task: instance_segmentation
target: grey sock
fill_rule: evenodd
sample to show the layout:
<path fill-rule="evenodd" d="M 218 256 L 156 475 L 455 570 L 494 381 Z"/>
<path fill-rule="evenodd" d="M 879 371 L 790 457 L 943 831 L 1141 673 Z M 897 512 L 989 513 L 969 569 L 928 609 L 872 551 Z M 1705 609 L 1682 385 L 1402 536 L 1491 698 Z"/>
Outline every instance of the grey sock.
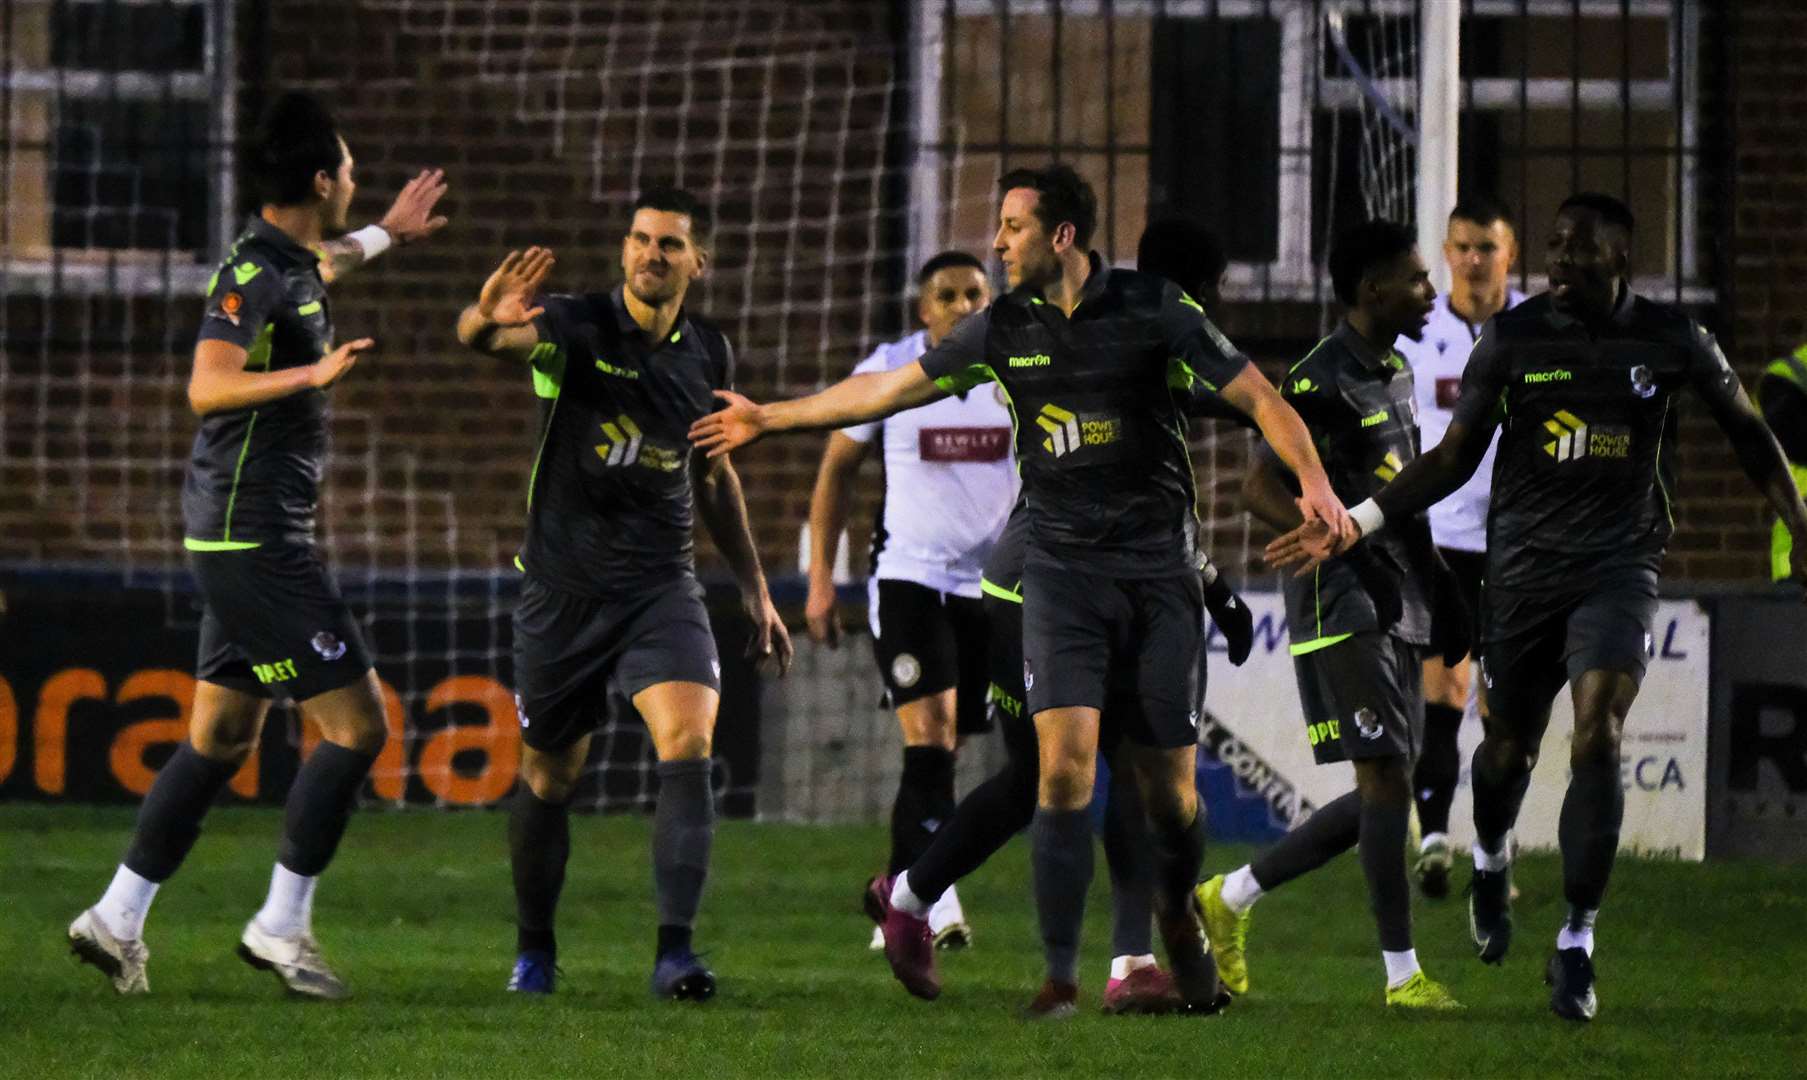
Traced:
<path fill-rule="evenodd" d="M 1402 951 L 1412 948 L 1410 896 L 1405 864 L 1405 851 L 1411 804 L 1409 794 L 1399 802 L 1364 801 L 1360 809 L 1359 857 L 1368 886 L 1371 905 L 1378 927 L 1380 947 L 1384 951 Z"/>
<path fill-rule="evenodd" d="M 1050 981 L 1076 984 L 1079 944 L 1087 892 L 1095 869 L 1089 812 L 1085 809 L 1066 811 L 1038 808 L 1031 825 L 1034 889 Z"/>
<path fill-rule="evenodd" d="M 1112 956 L 1141 956 L 1152 952 L 1152 921 L 1154 877 L 1147 820 L 1138 788 L 1126 769 L 1113 771 L 1104 822 L 1103 841 L 1112 890 L 1113 915 Z"/>
<path fill-rule="evenodd" d="M 1263 891 L 1270 891 L 1291 880 L 1316 869 L 1356 845 L 1359 835 L 1361 815 L 1361 800 L 1358 792 L 1351 791 L 1318 809 L 1304 822 L 1259 855 L 1251 865 L 1251 871 Z"/>
<path fill-rule="evenodd" d="M 660 762 L 657 767 L 660 783 L 654 820 L 652 852 L 656 901 L 660 926 L 690 926 L 695 920 L 708 871 L 713 837 L 715 809 L 710 782 L 711 762 L 707 759 Z"/>

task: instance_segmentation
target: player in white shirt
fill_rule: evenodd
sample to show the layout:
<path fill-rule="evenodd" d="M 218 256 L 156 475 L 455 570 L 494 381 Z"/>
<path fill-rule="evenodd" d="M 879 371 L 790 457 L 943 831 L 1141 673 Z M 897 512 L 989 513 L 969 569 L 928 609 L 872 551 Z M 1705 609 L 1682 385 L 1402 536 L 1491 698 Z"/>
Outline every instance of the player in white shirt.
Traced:
<path fill-rule="evenodd" d="M 980 599 L 982 569 L 1017 497 L 1010 413 L 995 384 L 830 434 L 811 501 L 808 624 L 813 639 L 834 648 L 840 641 L 831 568 L 846 519 L 852 478 L 876 447 L 884 468 L 884 491 L 873 534 L 868 610 L 877 663 L 904 736 L 903 771 L 893 807 L 887 876 L 909 867 L 926 848 L 936 828 L 953 815 L 955 751 L 961 738 L 987 729 L 986 623 Z M 918 274 L 918 316 L 925 329 L 878 348 L 853 373 L 884 372 L 913 362 L 944 337 L 960 319 L 989 305 L 991 294 L 981 261 L 965 252 L 947 251 L 930 258 Z M 953 948 L 970 942 L 970 931 L 951 886 L 934 905 L 929 921 L 938 946 Z M 875 931 L 873 948 L 883 948 L 882 937 Z"/>
<path fill-rule="evenodd" d="M 1395 346 L 1415 370 L 1418 419 L 1423 447 L 1433 447 L 1444 437 L 1470 352 L 1485 322 L 1496 313 L 1521 302 L 1525 295 L 1510 287 L 1510 274 L 1518 253 L 1509 213 L 1501 202 L 1483 195 L 1461 199 L 1450 213 L 1443 252 L 1451 273 L 1450 291 L 1439 296 L 1420 340 L 1399 339 Z M 1414 871 L 1423 894 L 1434 899 L 1447 896 L 1451 855 L 1447 832 L 1450 807 L 1460 772 L 1458 733 L 1468 709 L 1480 707 L 1471 688 L 1470 663 L 1466 658 L 1452 668 L 1432 656 L 1423 665 L 1426 706 L 1425 743 L 1414 772 L 1414 787 L 1422 837 Z M 1434 541 L 1460 586 L 1471 616 L 1478 616 L 1496 435 L 1477 469 L 1463 486 L 1428 512 Z"/>

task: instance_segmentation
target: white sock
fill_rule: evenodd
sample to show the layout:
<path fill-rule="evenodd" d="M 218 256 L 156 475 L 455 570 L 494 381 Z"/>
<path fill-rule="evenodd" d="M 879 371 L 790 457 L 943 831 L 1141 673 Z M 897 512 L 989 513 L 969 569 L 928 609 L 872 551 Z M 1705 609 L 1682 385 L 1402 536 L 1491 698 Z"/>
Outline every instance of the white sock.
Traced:
<path fill-rule="evenodd" d="M 1421 970 L 1414 948 L 1402 951 L 1383 951 L 1382 955 L 1387 974 L 1387 989 L 1395 989 L 1402 985 Z"/>
<path fill-rule="evenodd" d="M 1500 872 L 1508 869 L 1511 863 L 1512 851 L 1511 835 L 1507 834 L 1497 852 L 1487 852 L 1478 840 L 1471 846 L 1476 870 L 1490 872 Z"/>
<path fill-rule="evenodd" d="M 1156 957 L 1152 954 L 1143 954 L 1139 955 L 1125 955 L 1114 957 L 1111 963 L 1110 974 L 1110 980 L 1120 980 L 1128 977 L 1133 971 L 1157 965 Z"/>
<path fill-rule="evenodd" d="M 254 918 L 264 931 L 274 936 L 288 938 L 311 932 L 311 918 L 313 898 L 318 879 L 297 874 L 278 863 L 274 867 L 270 889 L 265 903 Z"/>
<path fill-rule="evenodd" d="M 1245 865 L 1226 876 L 1221 895 L 1224 902 L 1231 911 L 1240 914 L 1250 908 L 1265 892 L 1255 878 L 1249 865 Z"/>
<path fill-rule="evenodd" d="M 1423 852 L 1435 846 L 1448 846 L 1448 835 L 1444 832 L 1433 832 L 1424 835 L 1421 839 L 1419 850 Z"/>
<path fill-rule="evenodd" d="M 908 882 L 908 870 L 898 874 L 895 880 L 891 896 L 891 905 L 917 918 L 926 918 L 934 902 L 920 899 L 911 889 Z"/>
<path fill-rule="evenodd" d="M 108 888 L 94 908 L 101 920 L 115 937 L 122 940 L 137 940 L 142 937 L 144 922 L 153 899 L 160 886 L 142 877 L 121 864 Z"/>
<path fill-rule="evenodd" d="M 1559 932 L 1557 946 L 1558 950 L 1577 947 L 1584 949 L 1590 958 L 1594 950 L 1594 925 L 1598 910 L 1576 911 L 1571 909 L 1570 915 Z"/>

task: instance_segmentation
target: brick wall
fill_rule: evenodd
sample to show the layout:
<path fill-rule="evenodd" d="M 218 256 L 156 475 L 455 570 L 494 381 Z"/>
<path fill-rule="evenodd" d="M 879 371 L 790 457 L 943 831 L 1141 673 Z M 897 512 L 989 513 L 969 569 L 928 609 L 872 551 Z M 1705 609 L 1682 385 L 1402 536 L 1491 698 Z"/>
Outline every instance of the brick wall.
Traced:
<path fill-rule="evenodd" d="M 887 164 L 896 73 L 886 0 L 649 6 L 624 0 L 568 6 L 470 0 L 273 0 L 241 21 L 245 114 L 272 85 L 310 86 L 332 100 L 360 165 L 355 219 L 373 219 L 406 176 L 430 164 L 449 170 L 451 224 L 431 245 L 394 254 L 335 290 L 340 336 L 374 335 L 380 347 L 338 390 L 325 528 L 340 566 L 488 569 L 503 564 L 519 538 L 535 411 L 525 374 L 461 350 L 451 336 L 454 316 L 508 248 L 548 242 L 560 252 L 555 287 L 584 290 L 614 283 L 618 239 L 632 192 L 654 179 L 677 179 L 714 199 L 720 219 L 717 262 L 695 305 L 725 325 L 739 348 L 742 387 L 755 394 L 798 393 L 845 372 L 872 344 L 903 329 L 898 177 Z M 181 530 L 175 498 L 193 424 L 182 395 L 198 300 L 1 297 L 0 560 L 85 559 L 155 567 L 178 562 Z M 1715 317 L 1746 382 L 1765 360 L 1807 336 L 1807 156 L 1798 139 L 1798 117 L 1807 100 L 1807 10 L 1786 0 L 1739 3 L 1722 46 L 1729 101 L 1706 100 L 1702 113 L 1735 137 L 1736 228 L 1725 307 Z M 1753 579 L 1764 572 L 1766 515 L 1701 408 L 1683 409 L 1681 525 L 1669 561 L 1685 579 Z M 790 569 L 821 440 L 797 436 L 737 454 L 767 564 Z M 1267 340 L 1275 364 L 1309 343 L 1315 314 L 1250 310 L 1228 320 L 1233 335 Z M 1241 458 L 1239 435 L 1208 448 L 1202 475 L 1233 483 Z M 1216 518 L 1236 521 L 1216 538 L 1221 551 L 1245 542 L 1227 490 L 1206 491 Z M 1708 184 L 1709 216 L 1730 194 Z"/>

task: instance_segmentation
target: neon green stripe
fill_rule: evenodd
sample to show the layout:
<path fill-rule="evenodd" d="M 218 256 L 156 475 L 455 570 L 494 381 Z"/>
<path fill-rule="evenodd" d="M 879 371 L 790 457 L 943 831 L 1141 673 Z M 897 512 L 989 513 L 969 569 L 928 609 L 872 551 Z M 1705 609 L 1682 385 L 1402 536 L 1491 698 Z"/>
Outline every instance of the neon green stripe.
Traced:
<path fill-rule="evenodd" d="M 303 316 L 311 315 L 322 310 L 323 304 L 319 301 L 314 301 L 302 305 L 297 308 L 297 314 Z"/>
<path fill-rule="evenodd" d="M 198 552 L 213 552 L 234 551 L 254 549 L 261 546 L 261 542 L 227 541 L 211 541 L 192 538 L 184 538 L 184 546 L 186 550 Z"/>
<path fill-rule="evenodd" d="M 516 569 L 524 573 L 526 569 L 520 555 L 517 554 L 513 559 L 513 563 Z"/>
<path fill-rule="evenodd" d="M 248 421 L 246 432 L 236 464 L 232 483 L 225 511 L 222 541 L 230 541 L 230 527 L 243 465 L 247 457 L 253 431 L 258 412 L 254 409 Z"/>
<path fill-rule="evenodd" d="M 1309 654 L 1339 643 L 1351 637 L 1353 633 L 1344 633 L 1327 637 L 1321 637 L 1300 643 L 1296 643 L 1289 646 L 1289 654 L 1295 656 Z"/>
<path fill-rule="evenodd" d="M 980 583 L 982 593 L 999 599 L 1020 604 L 1023 602 L 1020 592 L 1013 591 L 982 577 Z"/>
<path fill-rule="evenodd" d="M 1290 376 L 1300 366 L 1310 359 L 1331 337 L 1327 336 L 1318 341 L 1313 347 L 1300 361 L 1296 362 L 1288 369 L 1287 376 Z"/>
<path fill-rule="evenodd" d="M 534 390 L 537 396 L 543 399 L 556 399 L 562 386 L 566 357 L 564 351 L 551 343 L 543 342 L 534 346 L 529 357 L 532 369 Z"/>
<path fill-rule="evenodd" d="M 556 418 L 556 408 L 562 393 L 562 382 L 554 385 L 551 409 L 547 416 L 544 430 L 533 463 L 527 496 L 527 506 L 531 511 L 538 472 L 545 448 Z M 536 392 L 538 391 L 539 370 L 535 368 Z"/>

